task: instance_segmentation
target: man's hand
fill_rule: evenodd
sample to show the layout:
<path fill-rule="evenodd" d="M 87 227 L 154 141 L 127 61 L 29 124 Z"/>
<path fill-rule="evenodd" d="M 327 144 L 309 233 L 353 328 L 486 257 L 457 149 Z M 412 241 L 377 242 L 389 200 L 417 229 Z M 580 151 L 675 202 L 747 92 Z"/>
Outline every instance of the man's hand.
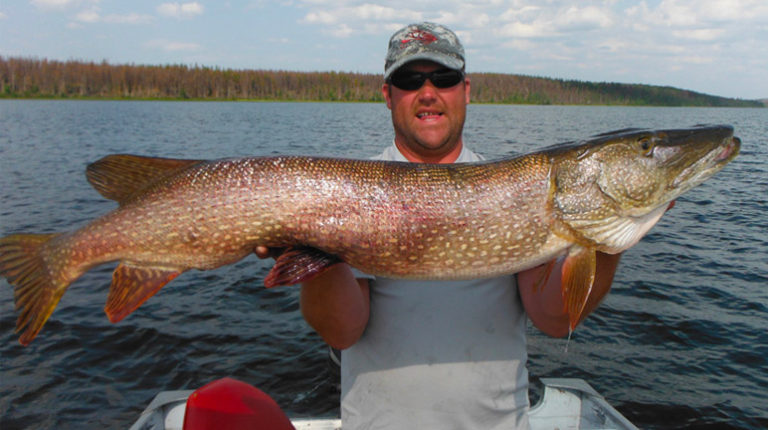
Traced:
<path fill-rule="evenodd" d="M 302 314 L 309 325 L 313 327 L 328 344 L 337 349 L 344 349 L 355 343 L 363 333 L 369 317 L 369 296 L 368 281 L 364 279 L 355 279 L 348 265 L 344 264 L 335 264 L 316 277 L 301 284 L 300 305 Z M 272 258 L 277 259 L 287 248 L 275 247 L 257 246 L 253 251 L 260 259 Z"/>
<path fill-rule="evenodd" d="M 563 302 L 561 281 L 562 261 L 556 264 L 549 263 L 521 272 L 517 274 L 518 288 L 525 310 L 536 327 L 550 336 L 559 337 L 565 336 L 568 332 L 569 324 L 569 318 Z M 621 254 L 607 254 L 598 251 L 596 255 L 596 273 L 593 287 L 579 322 L 583 321 L 591 312 L 595 310 L 610 290 L 614 275 L 617 268 Z M 666 210 L 670 209 L 675 206 L 675 201 L 671 201 Z M 540 285 L 543 279 L 547 280 L 544 284 Z M 547 269 L 552 272 L 547 274 Z"/>
<path fill-rule="evenodd" d="M 280 247 L 272 247 L 258 246 L 254 249 L 254 253 L 261 259 L 271 258 L 276 259 L 284 252 L 286 248 Z"/>

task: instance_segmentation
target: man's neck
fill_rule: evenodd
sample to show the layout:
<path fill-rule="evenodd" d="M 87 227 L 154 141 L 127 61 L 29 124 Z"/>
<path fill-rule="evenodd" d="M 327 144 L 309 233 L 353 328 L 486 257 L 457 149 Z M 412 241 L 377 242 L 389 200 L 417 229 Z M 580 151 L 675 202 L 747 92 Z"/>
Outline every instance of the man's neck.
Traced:
<path fill-rule="evenodd" d="M 449 152 L 437 152 L 434 154 L 413 151 L 405 145 L 400 143 L 395 138 L 395 145 L 400 153 L 409 161 L 419 163 L 446 164 L 454 163 L 462 152 L 463 144 L 460 140 Z"/>

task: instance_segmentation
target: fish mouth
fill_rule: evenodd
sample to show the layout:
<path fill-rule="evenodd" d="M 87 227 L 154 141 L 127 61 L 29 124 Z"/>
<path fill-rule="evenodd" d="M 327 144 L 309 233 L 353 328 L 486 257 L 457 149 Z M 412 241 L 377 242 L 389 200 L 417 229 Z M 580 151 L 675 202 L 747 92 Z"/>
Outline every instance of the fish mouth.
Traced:
<path fill-rule="evenodd" d="M 715 157 L 713 161 L 717 163 L 726 162 L 730 161 L 734 157 L 738 154 L 740 147 L 741 143 L 741 139 L 735 136 L 727 140 L 729 141 L 724 145 L 720 151 Z"/>
<path fill-rule="evenodd" d="M 691 188 L 699 184 L 723 168 L 739 154 L 741 142 L 741 139 L 732 135 L 722 139 L 720 143 L 710 150 L 697 161 L 685 168 L 672 183 L 673 187 L 680 187 L 677 194 L 681 194 Z"/>

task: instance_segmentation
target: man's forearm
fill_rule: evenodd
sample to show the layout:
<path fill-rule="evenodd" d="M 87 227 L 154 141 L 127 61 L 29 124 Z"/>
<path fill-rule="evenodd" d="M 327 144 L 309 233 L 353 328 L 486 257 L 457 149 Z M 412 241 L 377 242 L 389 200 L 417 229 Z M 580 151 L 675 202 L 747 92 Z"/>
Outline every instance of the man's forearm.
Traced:
<path fill-rule="evenodd" d="M 341 263 L 333 266 L 315 278 L 302 284 L 300 296 L 300 304 L 302 313 L 305 319 L 329 345 L 335 348 L 344 349 L 355 343 L 363 333 L 368 322 L 369 310 L 369 303 L 368 280 L 357 280 L 347 264 Z"/>
<path fill-rule="evenodd" d="M 562 295 L 562 261 L 559 261 L 551 267 L 551 272 L 547 278 L 546 272 L 549 268 L 547 264 L 521 272 L 517 276 L 519 293 L 528 316 L 538 329 L 551 336 L 562 337 L 569 333 L 569 318 Z M 596 271 L 594 283 L 583 312 L 579 320 L 579 324 L 597 307 L 610 290 L 614 275 L 620 259 L 620 254 L 613 255 L 597 252 L 596 259 Z M 543 279 L 547 279 L 543 285 L 539 285 Z"/>

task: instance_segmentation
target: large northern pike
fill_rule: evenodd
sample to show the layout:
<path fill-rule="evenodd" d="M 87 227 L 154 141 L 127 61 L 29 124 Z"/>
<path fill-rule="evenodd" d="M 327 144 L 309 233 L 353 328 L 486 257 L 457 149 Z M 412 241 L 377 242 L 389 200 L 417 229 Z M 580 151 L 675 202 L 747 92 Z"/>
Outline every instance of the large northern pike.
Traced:
<path fill-rule="evenodd" d="M 568 143 L 513 158 L 488 162 L 442 165 L 289 156 L 230 159 L 211 161 L 158 159 L 126 155 L 110 155 L 88 166 L 87 178 L 101 194 L 120 203 L 118 208 L 70 233 L 44 235 L 20 234 L 0 238 L 0 274 L 14 286 L 21 344 L 26 345 L 36 336 L 70 283 L 97 264 L 118 260 L 105 310 L 112 323 L 121 320 L 179 274 L 192 268 L 206 270 L 237 262 L 252 252 L 256 246 L 287 247 L 264 282 L 267 286 L 291 284 L 307 280 L 340 260 L 376 276 L 427 279 L 467 279 L 515 273 L 563 256 L 563 294 L 573 329 L 579 318 L 595 277 L 595 252 L 618 253 L 634 245 L 660 219 L 669 202 L 717 172 L 736 156 L 741 145 L 730 126 L 700 126 L 686 130 L 626 130 L 600 135 L 588 141 Z"/>

